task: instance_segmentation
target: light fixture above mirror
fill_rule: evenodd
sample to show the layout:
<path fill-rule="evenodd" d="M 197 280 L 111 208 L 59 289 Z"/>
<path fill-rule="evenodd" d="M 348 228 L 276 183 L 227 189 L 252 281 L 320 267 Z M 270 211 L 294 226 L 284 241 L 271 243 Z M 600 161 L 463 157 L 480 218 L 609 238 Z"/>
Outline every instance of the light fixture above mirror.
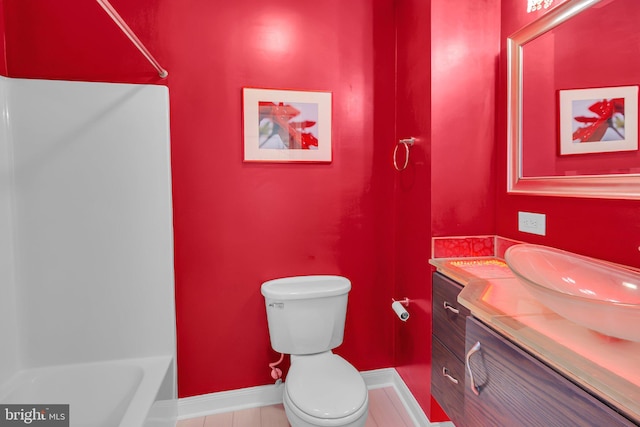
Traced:
<path fill-rule="evenodd" d="M 537 11 L 543 9 L 541 8 L 547 9 L 550 7 L 553 2 L 553 0 L 528 0 L 527 5 L 527 12 L 529 13 Z"/>
<path fill-rule="evenodd" d="M 595 79 L 590 82 L 568 80 L 565 74 L 563 83 L 555 82 L 555 73 L 552 69 L 547 77 L 544 70 L 539 74 L 541 80 L 553 80 L 553 85 L 549 84 L 539 108 L 532 109 L 528 103 L 523 109 L 524 92 L 523 87 L 525 64 L 529 67 L 537 61 L 525 62 L 525 48 L 529 42 L 551 38 L 546 56 L 553 59 L 560 55 L 560 47 L 566 51 L 572 49 L 572 54 L 576 54 L 574 45 L 563 40 L 554 40 L 559 31 L 575 24 L 576 17 L 600 12 L 605 8 L 627 0 L 568 0 L 519 30 L 507 39 L 508 85 L 508 146 L 507 193 L 538 195 L 603 198 L 640 199 L 640 162 L 624 169 L 621 173 L 619 168 L 613 167 L 603 173 L 582 171 L 577 168 L 570 168 L 554 174 L 531 173 L 531 164 L 539 160 L 533 158 L 543 142 L 552 147 L 547 149 L 547 158 L 552 157 L 559 163 L 592 163 L 600 158 L 607 160 L 615 156 L 611 154 L 581 154 L 570 156 L 561 156 L 559 148 L 559 108 L 558 93 L 564 89 L 583 89 L 608 86 L 623 86 L 619 81 L 599 81 Z M 529 136 L 528 146 L 524 144 L 523 122 L 548 127 L 543 138 L 531 141 Z M 584 58 L 584 69 L 592 68 L 593 62 L 607 61 L 606 56 Z M 624 46 L 635 45 L 622 35 L 618 44 Z M 630 77 L 630 84 L 637 86 L 638 82 L 635 77 Z M 566 24 L 552 33 L 548 32 L 562 24 Z M 627 57 L 638 56 L 636 52 L 630 52 Z M 629 119 L 637 120 L 637 112 L 633 118 L 629 113 Z M 617 157 L 630 154 L 615 153 Z M 590 171 L 593 167 L 584 167 L 585 171 Z M 541 112 L 540 117 L 532 117 Z M 632 71 L 631 76 L 639 74 Z M 528 161 L 525 169 L 525 157 Z"/>

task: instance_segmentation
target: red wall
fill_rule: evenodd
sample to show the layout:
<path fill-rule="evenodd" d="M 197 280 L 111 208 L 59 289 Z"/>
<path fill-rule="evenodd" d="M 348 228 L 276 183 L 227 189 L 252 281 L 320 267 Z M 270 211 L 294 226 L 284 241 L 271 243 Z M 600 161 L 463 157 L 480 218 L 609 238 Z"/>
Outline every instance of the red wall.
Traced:
<path fill-rule="evenodd" d="M 431 359 L 431 269 L 428 263 L 431 253 L 431 236 L 493 234 L 495 227 L 495 180 L 494 167 L 495 145 L 495 97 L 496 65 L 499 52 L 499 1 L 469 2 L 465 0 L 440 1 L 403 0 L 396 2 L 397 52 L 397 138 L 417 137 L 416 145 L 411 148 L 411 159 L 407 170 L 397 173 L 396 184 L 397 231 L 396 256 L 396 296 L 411 298 L 410 319 L 406 324 L 397 323 L 396 368 L 432 421 L 439 421 L 447 418 L 430 395 Z"/>
<path fill-rule="evenodd" d="M 159 81 L 158 75 L 96 2 L 76 0 L 61 2 L 44 2 L 36 0 L 4 0 L 7 39 L 6 43 L 8 74 L 12 77 L 78 80 L 130 82 L 142 83 Z M 114 1 L 114 5 L 156 57 L 166 59 L 166 51 L 158 40 L 159 14 L 157 0 L 141 0 L 136 2 Z"/>
<path fill-rule="evenodd" d="M 502 110 L 496 110 L 495 91 L 498 70 L 500 10 L 499 0 L 480 1 L 452 0 L 432 3 L 432 77 L 432 183 L 431 187 L 433 236 L 456 236 L 494 234 L 495 226 L 495 118 Z"/>
<path fill-rule="evenodd" d="M 6 58 L 5 37 L 5 21 L 4 4 L 4 0 L 0 0 L 0 75 L 6 76 L 7 74 Z"/>
<path fill-rule="evenodd" d="M 263 299 L 258 290 L 262 281 L 283 276 L 324 273 L 344 275 L 353 280 L 344 343 L 338 350 L 361 371 L 393 365 L 392 322 L 380 322 L 381 316 L 388 315 L 392 288 L 392 235 L 388 226 L 392 223 L 390 166 L 387 155 L 392 138 L 393 88 L 379 83 L 393 80 L 393 38 L 392 5 L 391 1 L 319 2 L 311 11 L 298 1 L 284 0 L 273 2 L 237 1 L 221 8 L 215 3 L 201 0 L 196 7 L 172 1 L 166 7 L 171 56 L 168 66 L 172 72 L 172 128 L 178 139 L 174 153 L 178 319 L 179 389 L 183 396 L 269 383 L 268 362 L 276 358 L 269 345 Z M 333 163 L 329 165 L 245 164 L 241 163 L 240 87 L 245 86 L 326 90 L 333 92 Z"/>
<path fill-rule="evenodd" d="M 497 234 L 519 240 L 548 245 L 575 252 L 640 268 L 640 201 L 536 196 L 519 196 L 506 193 L 506 116 L 501 113 L 498 117 L 498 135 L 497 182 L 498 188 L 496 226 Z M 501 29 L 503 42 L 501 49 L 498 111 L 506 111 L 506 38 L 522 26 L 540 16 L 543 11 L 526 15 L 523 5 L 507 0 L 503 0 Z M 517 211 L 537 212 L 546 214 L 546 236 L 540 236 L 519 232 L 517 228 Z"/>
<path fill-rule="evenodd" d="M 272 383 L 267 364 L 279 357 L 270 349 L 263 298 L 259 291 L 261 282 L 281 276 L 324 273 L 346 275 L 352 282 L 344 344 L 336 350 L 361 370 L 393 366 L 393 313 L 388 306 L 393 295 L 394 224 L 392 151 L 394 135 L 394 29 L 392 0 L 322 1 L 310 7 L 293 0 L 240 0 L 224 4 L 203 0 L 173 2 L 112 0 L 115 7 L 170 74 L 162 81 L 96 4 L 88 1 L 44 2 L 37 0 L 6 0 L 9 76 L 23 77 L 168 84 L 170 92 L 175 248 L 179 397 Z M 242 162 L 241 93 L 242 86 L 323 90 L 333 92 L 333 164 L 246 164 Z"/>
<path fill-rule="evenodd" d="M 396 188 L 395 203 L 397 219 L 396 268 L 396 298 L 408 297 L 411 301 L 408 310 L 411 316 L 406 323 L 395 319 L 397 338 L 395 342 L 397 370 L 427 414 L 431 411 L 430 384 L 430 362 L 431 298 L 429 258 L 431 227 L 431 201 L 429 195 L 431 183 L 431 97 L 430 76 L 431 72 L 430 41 L 431 3 L 420 0 L 403 0 L 397 2 L 396 20 L 397 32 L 397 139 L 416 137 L 415 145 L 410 148 L 410 159 L 407 169 L 396 173 Z M 401 159 L 404 150 L 399 149 Z"/>

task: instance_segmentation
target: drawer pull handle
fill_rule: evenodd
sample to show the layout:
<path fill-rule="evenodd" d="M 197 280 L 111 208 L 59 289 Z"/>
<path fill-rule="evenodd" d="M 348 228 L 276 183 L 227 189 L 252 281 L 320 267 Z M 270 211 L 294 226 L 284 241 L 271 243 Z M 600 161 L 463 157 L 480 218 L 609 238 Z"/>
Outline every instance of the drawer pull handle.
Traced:
<path fill-rule="evenodd" d="M 478 340 L 469 351 L 466 356 L 466 366 L 469 374 L 470 380 L 470 387 L 474 394 L 478 396 L 480 391 L 479 387 L 475 385 L 475 381 L 474 380 L 473 375 L 469 361 L 471 356 L 475 353 L 480 350 L 480 343 Z"/>
<path fill-rule="evenodd" d="M 456 308 L 452 305 L 446 301 L 444 301 L 443 305 L 445 310 L 449 310 L 454 313 L 457 314 L 459 314 L 459 309 Z"/>
<path fill-rule="evenodd" d="M 459 382 L 456 378 L 452 377 L 449 373 L 449 370 L 445 367 L 442 368 L 442 373 L 444 377 L 448 378 L 449 380 L 455 384 L 458 384 Z"/>

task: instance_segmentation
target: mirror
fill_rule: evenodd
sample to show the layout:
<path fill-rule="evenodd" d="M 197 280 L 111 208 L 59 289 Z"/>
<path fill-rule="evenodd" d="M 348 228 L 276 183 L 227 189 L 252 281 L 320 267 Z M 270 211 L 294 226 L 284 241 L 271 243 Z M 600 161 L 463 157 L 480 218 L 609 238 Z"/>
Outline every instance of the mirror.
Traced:
<path fill-rule="evenodd" d="M 508 86 L 508 193 L 607 198 L 640 199 L 640 153 L 637 140 L 638 78 L 640 74 L 640 34 L 636 28 L 640 13 L 640 3 L 636 0 L 568 0 L 507 38 Z M 595 103 L 611 107 L 606 113 L 589 111 Z M 584 102 L 586 113 L 576 114 L 578 102 Z M 575 132 L 579 126 L 586 127 L 581 134 Z M 610 137 L 605 132 L 616 132 Z"/>

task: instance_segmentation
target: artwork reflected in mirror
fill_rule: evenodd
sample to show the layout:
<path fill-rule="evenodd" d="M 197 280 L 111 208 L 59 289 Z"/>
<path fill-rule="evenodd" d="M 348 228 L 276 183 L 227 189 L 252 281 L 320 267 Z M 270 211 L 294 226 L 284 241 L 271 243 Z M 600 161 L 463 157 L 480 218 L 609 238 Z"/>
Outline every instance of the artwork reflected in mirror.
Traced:
<path fill-rule="evenodd" d="M 638 86 L 621 86 L 591 89 L 559 90 L 559 152 L 560 156 L 593 153 L 611 153 L 625 151 L 634 152 L 630 159 L 636 158 L 638 147 Z"/>

